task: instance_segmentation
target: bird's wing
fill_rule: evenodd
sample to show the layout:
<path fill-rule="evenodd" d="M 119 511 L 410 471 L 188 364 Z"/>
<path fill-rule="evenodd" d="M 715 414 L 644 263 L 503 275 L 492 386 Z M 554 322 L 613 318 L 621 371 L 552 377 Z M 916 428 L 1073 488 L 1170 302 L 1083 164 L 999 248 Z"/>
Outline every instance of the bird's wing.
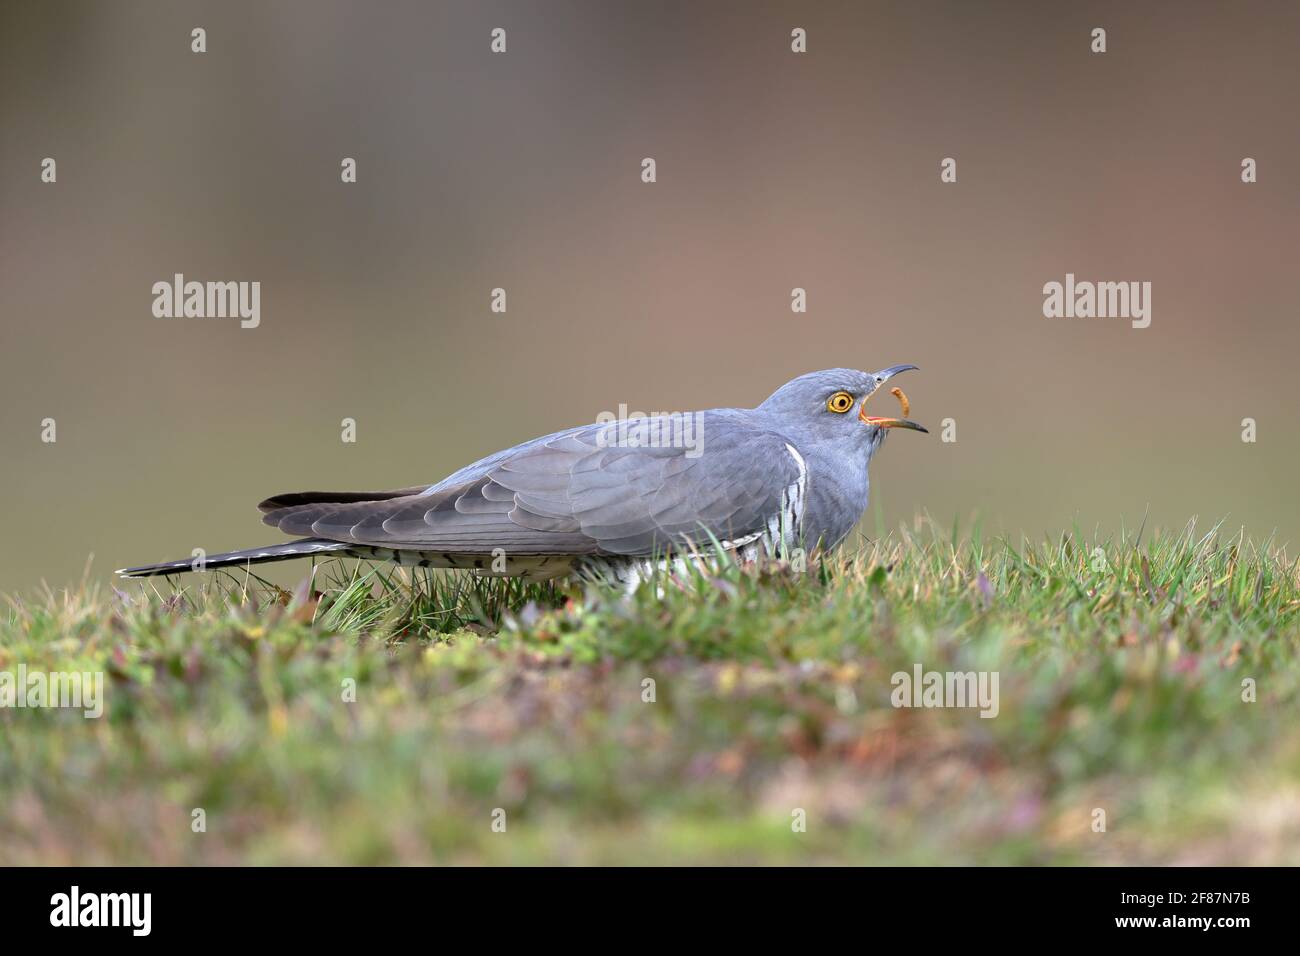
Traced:
<path fill-rule="evenodd" d="M 581 554 L 648 555 L 691 543 L 707 546 L 710 534 L 730 542 L 773 528 L 793 490 L 806 480 L 805 467 L 783 437 L 742 420 L 724 417 L 705 421 L 697 451 L 684 447 L 654 447 L 652 419 L 634 419 L 623 436 L 612 430 L 618 426 L 591 426 L 530 443 L 491 459 L 491 465 L 455 484 L 440 483 L 417 493 L 391 492 L 365 500 L 286 495 L 264 501 L 265 521 L 285 532 L 386 548 L 488 554 L 498 547 L 515 554 Z"/>

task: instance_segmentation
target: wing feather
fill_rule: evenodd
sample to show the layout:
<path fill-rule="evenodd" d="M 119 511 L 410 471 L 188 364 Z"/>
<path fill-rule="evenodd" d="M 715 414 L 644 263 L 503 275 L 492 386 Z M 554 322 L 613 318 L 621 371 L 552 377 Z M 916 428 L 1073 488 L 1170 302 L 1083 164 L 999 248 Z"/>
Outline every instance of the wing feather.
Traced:
<path fill-rule="evenodd" d="M 529 442 L 456 473 L 457 481 L 380 493 L 304 493 L 275 496 L 262 503 L 265 521 L 288 533 L 395 549 L 444 550 L 464 554 L 487 554 L 500 547 L 516 553 L 648 555 L 676 547 L 707 544 L 710 535 L 733 540 L 764 530 L 782 507 L 782 495 L 799 477 L 799 467 L 785 448 L 787 439 L 734 411 L 705 413 L 702 449 L 654 447 L 647 425 L 634 425 L 626 432 L 631 441 L 613 445 L 609 426 L 590 426 Z"/>

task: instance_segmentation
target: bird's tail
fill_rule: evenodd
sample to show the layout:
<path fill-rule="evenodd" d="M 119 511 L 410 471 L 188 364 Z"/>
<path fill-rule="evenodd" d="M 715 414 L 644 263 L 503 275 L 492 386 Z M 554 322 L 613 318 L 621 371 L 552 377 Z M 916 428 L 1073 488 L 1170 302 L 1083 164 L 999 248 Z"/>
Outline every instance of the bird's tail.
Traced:
<path fill-rule="evenodd" d="M 277 545 L 195 557 L 117 570 L 118 575 L 131 578 L 167 575 L 229 567 L 241 567 L 345 550 L 350 546 L 346 543 L 319 538 L 305 538 L 299 540 Z"/>

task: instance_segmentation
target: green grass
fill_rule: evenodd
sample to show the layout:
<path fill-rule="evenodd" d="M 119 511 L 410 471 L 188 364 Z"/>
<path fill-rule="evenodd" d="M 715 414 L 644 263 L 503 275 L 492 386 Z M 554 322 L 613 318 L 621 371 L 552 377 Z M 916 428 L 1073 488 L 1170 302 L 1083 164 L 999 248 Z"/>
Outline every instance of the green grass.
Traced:
<path fill-rule="evenodd" d="M 1075 532 L 1035 545 L 944 532 L 921 520 L 881 541 L 854 545 L 798 573 L 782 561 L 745 569 L 721 563 L 684 582 L 661 580 L 626 598 L 602 588 L 527 584 L 336 563 L 318 568 L 314 585 L 290 594 L 247 578 L 212 574 L 103 592 L 92 586 L 10 601 L 0 628 L 0 670 L 105 671 L 106 711 L 97 721 L 70 710 L 0 709 L 0 863 L 862 863 L 879 864 L 1300 863 L 1300 668 L 1296 667 L 1300 589 L 1296 564 L 1275 548 L 1211 530 L 1098 539 Z M 999 672 L 1000 715 L 989 720 L 972 710 L 892 708 L 890 675 L 919 663 L 929 670 Z M 506 832 L 492 831 L 494 809 L 505 810 Z M 206 832 L 192 832 L 194 809 L 206 813 Z M 791 830 L 794 810 L 806 813 L 806 832 Z M 1106 811 L 1106 832 L 1093 831 L 1095 808 Z M 1245 679 L 1255 681 L 1257 700 L 1243 701 Z"/>

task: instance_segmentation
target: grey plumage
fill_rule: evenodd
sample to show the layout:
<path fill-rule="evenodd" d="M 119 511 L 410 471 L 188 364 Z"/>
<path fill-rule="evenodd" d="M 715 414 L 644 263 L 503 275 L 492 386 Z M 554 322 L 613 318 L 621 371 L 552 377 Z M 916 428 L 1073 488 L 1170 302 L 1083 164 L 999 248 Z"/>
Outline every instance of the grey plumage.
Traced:
<path fill-rule="evenodd" d="M 715 539 L 747 556 L 783 545 L 838 545 L 865 510 L 868 496 L 867 464 L 890 427 L 923 428 L 905 420 L 867 417 L 863 403 L 889 377 L 914 366 L 895 366 L 875 374 L 842 368 L 811 373 L 785 384 L 755 409 L 716 409 L 698 413 L 691 423 L 696 445 L 662 441 L 675 424 L 658 418 L 586 425 L 545 436 L 484 458 L 434 484 L 384 492 L 309 492 L 278 495 L 260 503 L 264 521 L 301 541 L 207 557 L 206 568 L 239 566 L 323 553 L 392 560 L 419 566 L 473 568 L 483 572 L 535 576 L 609 572 L 623 581 L 635 580 L 648 559 L 710 548 Z M 190 559 L 123 570 L 125 576 L 146 576 L 191 570 Z M 843 391 L 854 400 L 846 411 L 831 410 L 832 397 Z"/>

